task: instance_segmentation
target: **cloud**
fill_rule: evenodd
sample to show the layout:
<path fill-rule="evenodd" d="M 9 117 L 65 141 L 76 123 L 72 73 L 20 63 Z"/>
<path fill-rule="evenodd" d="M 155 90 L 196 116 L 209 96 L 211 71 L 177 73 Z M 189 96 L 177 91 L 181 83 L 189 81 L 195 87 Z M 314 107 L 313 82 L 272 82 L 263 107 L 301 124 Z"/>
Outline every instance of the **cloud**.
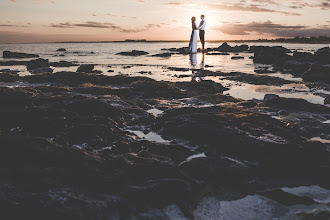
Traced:
<path fill-rule="evenodd" d="M 248 5 L 239 4 L 213 4 L 211 3 L 207 6 L 211 9 L 229 11 L 237 11 L 254 12 L 263 13 L 261 12 L 274 13 L 278 13 L 283 14 L 289 16 L 299 16 L 302 14 L 292 12 L 280 11 L 275 10 L 271 9 L 263 8 L 257 5 L 252 4 Z"/>
<path fill-rule="evenodd" d="M 109 29 L 125 33 L 140 32 L 147 31 L 152 29 L 159 28 L 162 26 L 158 24 L 147 24 L 139 28 L 134 29 L 120 26 L 113 23 L 107 23 L 109 22 L 101 23 L 103 22 L 86 21 L 88 22 L 78 23 L 74 23 L 68 22 L 56 24 L 52 24 L 49 26 L 56 28 L 71 28 L 75 27 L 94 28 L 105 29 Z"/>
<path fill-rule="evenodd" d="M 262 22 L 240 23 L 226 23 L 214 29 L 229 35 L 267 35 L 273 37 L 292 37 L 299 36 L 303 37 L 314 36 L 319 36 L 323 35 L 330 36 L 330 27 L 326 25 L 314 27 L 310 27 L 302 25 L 285 25 L 273 23 L 270 21 Z"/>
<path fill-rule="evenodd" d="M 243 11 L 247 12 L 264 13 L 278 13 L 283 14 L 287 16 L 300 16 L 301 14 L 293 12 L 280 11 L 266 8 L 259 6 L 261 5 L 251 4 L 244 4 L 248 1 L 242 0 L 241 3 L 232 4 L 228 3 L 208 3 L 207 6 L 210 10 L 231 11 Z M 164 5 L 171 6 L 182 6 L 195 5 L 187 2 L 183 2 L 173 1 L 172 2 L 168 2 Z M 265 3 L 272 4 L 279 4 L 274 1 L 270 0 L 250 0 L 249 2 Z"/>

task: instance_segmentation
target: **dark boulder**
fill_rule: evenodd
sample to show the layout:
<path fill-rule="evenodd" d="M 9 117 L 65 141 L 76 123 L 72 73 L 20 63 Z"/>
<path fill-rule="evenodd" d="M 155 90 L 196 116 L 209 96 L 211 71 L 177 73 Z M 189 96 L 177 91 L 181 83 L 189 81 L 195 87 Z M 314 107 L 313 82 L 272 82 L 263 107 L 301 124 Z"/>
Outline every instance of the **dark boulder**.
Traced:
<path fill-rule="evenodd" d="M 36 58 L 40 56 L 35 54 L 20 53 L 8 51 L 3 51 L 3 58 L 14 58 L 18 59 L 23 58 Z"/>
<path fill-rule="evenodd" d="M 275 94 L 266 94 L 264 97 L 264 101 L 268 101 L 267 100 L 275 98 L 279 98 L 279 96 Z"/>
<path fill-rule="evenodd" d="M 315 52 L 315 54 L 317 58 L 319 63 L 324 64 L 330 64 L 330 47 L 325 47 L 323 48 L 322 48 Z"/>
<path fill-rule="evenodd" d="M 292 56 L 287 55 L 288 51 L 289 53 L 291 51 L 281 46 L 270 47 L 258 46 L 260 47 L 255 46 L 250 48 L 250 51 L 254 52 L 255 54 L 253 59 L 254 63 L 271 64 L 280 64 L 285 62 Z"/>
<path fill-rule="evenodd" d="M 117 55 L 132 56 L 137 56 L 146 55 L 150 53 L 143 51 L 133 50 L 129 52 L 122 52 L 115 54 Z"/>
<path fill-rule="evenodd" d="M 64 48 L 60 48 L 56 51 L 61 52 L 66 52 L 66 49 Z"/>
<path fill-rule="evenodd" d="M 330 83 L 330 65 L 322 65 L 314 64 L 304 73 L 303 73 L 302 77 L 304 81 L 315 82 L 319 82 Z"/>
<path fill-rule="evenodd" d="M 35 70 L 41 68 L 49 68 L 50 66 L 49 61 L 48 59 L 44 59 L 38 58 L 40 59 L 32 60 L 26 63 L 27 69 L 29 71 L 32 73 Z"/>
<path fill-rule="evenodd" d="M 79 66 L 76 72 L 80 72 L 87 73 L 92 72 L 94 69 L 94 65 L 92 64 L 84 64 L 80 66 Z"/>

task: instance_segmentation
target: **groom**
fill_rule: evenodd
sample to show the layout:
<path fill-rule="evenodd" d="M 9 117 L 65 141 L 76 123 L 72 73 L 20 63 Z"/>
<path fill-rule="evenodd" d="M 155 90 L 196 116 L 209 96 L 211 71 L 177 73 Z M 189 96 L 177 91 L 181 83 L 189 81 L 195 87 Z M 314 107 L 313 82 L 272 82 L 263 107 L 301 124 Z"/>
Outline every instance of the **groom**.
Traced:
<path fill-rule="evenodd" d="M 199 31 L 200 40 L 202 44 L 202 50 L 206 49 L 205 48 L 205 27 L 206 29 L 205 15 L 201 15 L 201 19 L 202 21 L 200 23 L 199 27 L 197 28 Z"/>

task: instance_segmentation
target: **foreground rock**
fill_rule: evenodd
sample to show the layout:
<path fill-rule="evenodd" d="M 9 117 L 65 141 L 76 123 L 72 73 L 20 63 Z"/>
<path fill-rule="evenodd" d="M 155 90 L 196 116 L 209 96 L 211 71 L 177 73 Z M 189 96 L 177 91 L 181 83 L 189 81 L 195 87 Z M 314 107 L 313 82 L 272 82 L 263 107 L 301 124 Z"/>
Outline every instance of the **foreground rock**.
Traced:
<path fill-rule="evenodd" d="M 57 72 L 53 74 L 34 75 L 22 77 L 14 76 L 16 81 L 34 83 L 34 87 L 26 87 L 0 88 L 0 101 L 5 104 L 0 108 L 0 174 L 2 178 L 0 185 L 0 202 L 4 210 L 0 215 L 16 218 L 46 219 L 53 215 L 55 219 L 131 219 L 135 216 L 161 216 L 166 219 L 168 207 L 176 206 L 183 216 L 193 217 L 203 197 L 210 195 L 216 195 L 242 198 L 288 185 L 307 184 L 330 186 L 328 175 L 330 166 L 329 153 L 323 144 L 316 142 L 309 142 L 298 129 L 260 112 L 288 109 L 289 114 L 298 111 L 289 105 L 290 100 L 273 97 L 265 102 L 259 104 L 238 99 L 221 94 L 227 89 L 220 84 L 209 81 L 191 83 L 183 82 L 159 82 L 146 77 L 108 76 L 90 73 L 68 72 Z M 263 193 L 268 197 L 285 204 L 312 204 L 309 199 L 291 196 L 288 201 L 282 201 L 286 194 Z M 327 107 L 311 106 L 296 100 L 290 101 L 303 110 L 321 114 L 322 118 L 326 117 Z M 164 112 L 156 117 L 147 111 L 154 108 L 160 109 Z M 152 137 L 159 135 L 168 142 L 164 143 L 153 141 Z M 127 130 L 148 134 L 142 139 Z M 319 133 L 319 129 L 312 134 Z"/>
<path fill-rule="evenodd" d="M 13 58 L 17 59 L 26 58 L 36 58 L 40 56 L 35 54 L 20 53 L 8 51 L 3 51 L 3 58 Z"/>
<path fill-rule="evenodd" d="M 146 55 L 150 53 L 143 51 L 133 50 L 130 52 L 123 52 L 117 53 L 117 55 L 132 56 L 137 56 Z"/>

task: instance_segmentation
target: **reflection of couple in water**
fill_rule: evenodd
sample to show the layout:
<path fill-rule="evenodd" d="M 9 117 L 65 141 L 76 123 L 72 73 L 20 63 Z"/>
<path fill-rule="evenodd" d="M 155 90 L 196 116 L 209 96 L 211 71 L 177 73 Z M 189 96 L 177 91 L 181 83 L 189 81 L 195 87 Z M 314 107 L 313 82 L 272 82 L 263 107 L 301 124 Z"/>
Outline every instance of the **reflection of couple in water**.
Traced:
<path fill-rule="evenodd" d="M 190 63 L 192 67 L 192 81 L 197 81 L 196 77 L 197 78 L 198 76 L 200 81 L 206 80 L 204 79 L 206 78 L 197 75 L 197 55 L 196 53 L 194 54 L 189 54 L 190 62 Z M 205 56 L 203 52 L 202 57 L 202 58 L 200 66 L 200 70 L 204 70 L 205 62 Z"/>

